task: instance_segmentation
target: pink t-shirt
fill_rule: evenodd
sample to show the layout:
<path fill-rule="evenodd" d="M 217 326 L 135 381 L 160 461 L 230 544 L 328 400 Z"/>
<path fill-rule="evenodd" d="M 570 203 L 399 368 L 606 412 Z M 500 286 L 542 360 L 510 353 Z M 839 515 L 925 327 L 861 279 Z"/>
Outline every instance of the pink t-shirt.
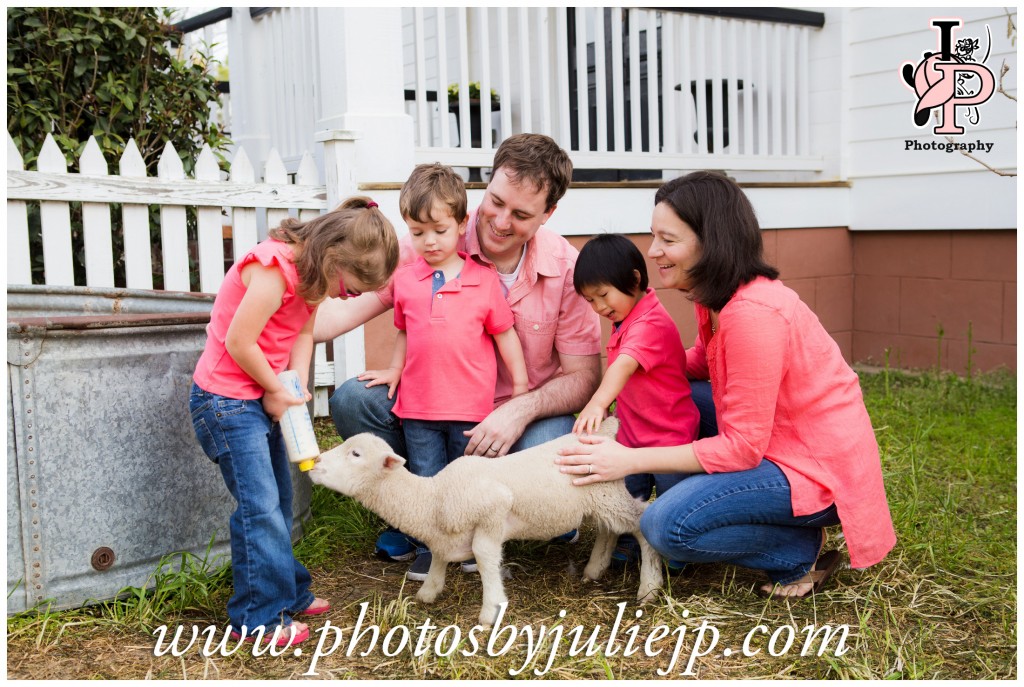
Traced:
<path fill-rule="evenodd" d="M 609 366 L 623 353 L 637 361 L 640 366 L 629 379 L 617 398 L 615 413 L 620 422 L 617 440 L 626 447 L 675 446 L 692 443 L 697 435 L 700 415 L 692 400 L 689 383 L 684 372 L 686 356 L 677 327 L 653 290 L 649 288 L 646 293 L 612 334 L 607 346 Z"/>
<path fill-rule="evenodd" d="M 878 447 L 864 403 L 858 377 L 844 360 L 836 343 L 796 293 L 776 280 L 760 277 L 740 287 L 719 314 L 718 332 L 712 335 L 708 309 L 695 305 L 699 331 L 695 348 L 687 350 L 687 370 L 693 377 L 710 379 L 720 434 L 693 442 L 695 455 L 707 473 L 738 471 L 755 467 L 763 457 L 778 465 L 790 483 L 794 516 L 816 513 L 835 502 L 853 567 L 864 568 L 880 561 L 895 544 L 895 535 L 884 489 Z"/>
<path fill-rule="evenodd" d="M 300 280 L 293 259 L 293 252 L 289 245 L 274 239 L 269 239 L 260 243 L 229 269 L 215 299 L 207 332 L 208 337 L 204 351 L 199 360 L 194 375 L 194 382 L 205 391 L 236 399 L 256 399 L 264 396 L 264 389 L 238 366 L 224 346 L 227 330 L 247 288 L 241 280 L 241 269 L 250 263 L 257 261 L 264 266 L 277 268 L 284 277 L 286 288 L 281 305 L 268 321 L 257 342 L 275 374 L 286 370 L 292 347 L 300 332 L 315 309 L 297 294 L 297 287 Z"/>
<path fill-rule="evenodd" d="M 558 354 L 578 356 L 597 355 L 601 349 L 600 319 L 587 302 L 576 293 L 573 284 L 573 272 L 578 252 L 560 235 L 542 227 L 526 245 L 526 252 L 520 274 L 505 298 L 515 317 L 515 328 L 523 349 L 527 367 L 530 390 L 540 387 L 561 371 Z M 495 267 L 481 252 L 477 235 L 476 210 L 470 216 L 466 234 L 458 242 L 458 250 L 467 253 L 473 260 L 493 271 Z M 511 397 L 512 385 L 509 373 L 499 358 L 494 400 L 497 405 Z M 418 258 L 411 246 L 411 238 L 407 235 L 400 240 L 401 253 L 400 264 L 409 263 Z M 386 308 L 393 305 L 392 281 L 376 293 Z"/>
<path fill-rule="evenodd" d="M 399 418 L 477 422 L 483 419 L 493 410 L 497 365 L 493 336 L 513 327 L 513 314 L 505 300 L 496 274 L 460 253 L 466 261 L 458 278 L 447 282 L 434 294 L 432 285 L 434 269 L 421 258 L 398 269 L 393 278 L 395 327 L 408 333 L 406 360 L 393 411 Z"/>

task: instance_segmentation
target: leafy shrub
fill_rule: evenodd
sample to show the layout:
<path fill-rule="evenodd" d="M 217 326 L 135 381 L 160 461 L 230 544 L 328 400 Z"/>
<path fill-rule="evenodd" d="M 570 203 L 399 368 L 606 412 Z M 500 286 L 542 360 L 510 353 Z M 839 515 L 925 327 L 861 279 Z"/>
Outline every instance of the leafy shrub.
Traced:
<path fill-rule="evenodd" d="M 66 157 L 70 171 L 77 171 L 77 162 L 90 136 L 95 136 L 111 171 L 115 171 L 128 140 L 134 138 L 151 177 L 157 175 L 157 165 L 167 141 L 171 141 L 183 162 L 186 174 L 192 174 L 195 160 L 205 141 L 226 168 L 223 152 L 231 142 L 211 112 L 210 103 L 218 99 L 212 61 L 200 53 L 195 60 L 181 56 L 181 35 L 169 26 L 170 11 L 151 7 L 8 7 L 7 14 L 8 131 L 22 155 L 26 169 L 33 169 L 47 133 L 51 133 Z M 38 205 L 28 205 L 34 283 L 43 283 L 43 268 Z M 80 206 L 71 204 L 76 283 L 85 283 Z M 119 212 L 114 212 L 115 283 L 124 286 L 123 243 Z M 151 245 L 159 246 L 159 225 L 151 220 Z M 159 259 L 154 261 L 156 288 L 163 286 Z M 194 218 L 190 216 L 190 233 L 194 232 Z"/>

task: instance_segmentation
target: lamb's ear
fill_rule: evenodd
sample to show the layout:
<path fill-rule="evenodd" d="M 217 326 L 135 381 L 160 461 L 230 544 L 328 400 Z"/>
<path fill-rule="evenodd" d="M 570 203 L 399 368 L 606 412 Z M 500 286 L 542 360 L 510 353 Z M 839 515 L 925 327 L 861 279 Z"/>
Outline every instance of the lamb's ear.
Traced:
<path fill-rule="evenodd" d="M 406 462 L 406 460 L 394 453 L 390 453 L 385 455 L 383 464 L 385 469 L 389 470 L 404 466 Z"/>

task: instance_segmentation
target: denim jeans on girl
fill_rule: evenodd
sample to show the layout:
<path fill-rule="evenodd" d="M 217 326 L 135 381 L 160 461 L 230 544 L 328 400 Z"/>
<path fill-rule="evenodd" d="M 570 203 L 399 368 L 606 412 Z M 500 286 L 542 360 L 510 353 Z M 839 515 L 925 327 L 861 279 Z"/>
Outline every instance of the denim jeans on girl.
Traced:
<path fill-rule="evenodd" d="M 229 621 L 235 630 L 290 624 L 292 615 L 307 608 L 315 599 L 309 588 L 311 579 L 307 569 L 293 556 L 291 540 L 292 518 L 292 487 L 290 469 L 279 424 L 271 421 L 264 411 L 260 400 L 238 400 L 210 393 L 193 384 L 190 397 L 190 410 L 196 436 L 207 456 L 219 466 L 226 485 L 238 505 L 229 522 L 234 593 L 228 604 Z"/>
<path fill-rule="evenodd" d="M 821 528 L 840 524 L 834 504 L 817 513 L 796 517 L 792 513 L 790 484 L 781 469 L 768 460 L 763 460 L 756 468 L 739 472 L 684 475 L 671 475 L 681 479 L 662 493 L 649 505 L 641 519 L 641 529 L 650 544 L 667 559 L 688 562 L 724 562 L 765 571 L 773 582 L 787 584 L 798 580 L 810 570 L 818 554 L 822 539 Z M 707 436 L 710 428 L 717 434 L 709 384 L 692 383 L 694 400 L 701 414 L 701 437 Z"/>

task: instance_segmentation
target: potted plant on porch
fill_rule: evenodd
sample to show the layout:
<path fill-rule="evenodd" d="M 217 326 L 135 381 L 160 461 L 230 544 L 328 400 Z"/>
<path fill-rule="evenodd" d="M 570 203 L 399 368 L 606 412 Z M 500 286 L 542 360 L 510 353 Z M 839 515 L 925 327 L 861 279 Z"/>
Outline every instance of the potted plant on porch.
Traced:
<path fill-rule="evenodd" d="M 475 148 L 481 147 L 482 136 L 481 131 L 481 113 L 480 82 L 469 82 L 468 89 L 470 112 L 471 146 Z M 459 83 L 454 83 L 448 86 L 448 103 L 449 111 L 455 114 L 457 127 L 461 133 L 459 122 L 460 113 L 459 98 Z M 500 98 L 496 91 L 491 89 L 490 94 L 491 112 L 500 110 Z M 492 138 L 491 144 L 495 143 Z"/>

